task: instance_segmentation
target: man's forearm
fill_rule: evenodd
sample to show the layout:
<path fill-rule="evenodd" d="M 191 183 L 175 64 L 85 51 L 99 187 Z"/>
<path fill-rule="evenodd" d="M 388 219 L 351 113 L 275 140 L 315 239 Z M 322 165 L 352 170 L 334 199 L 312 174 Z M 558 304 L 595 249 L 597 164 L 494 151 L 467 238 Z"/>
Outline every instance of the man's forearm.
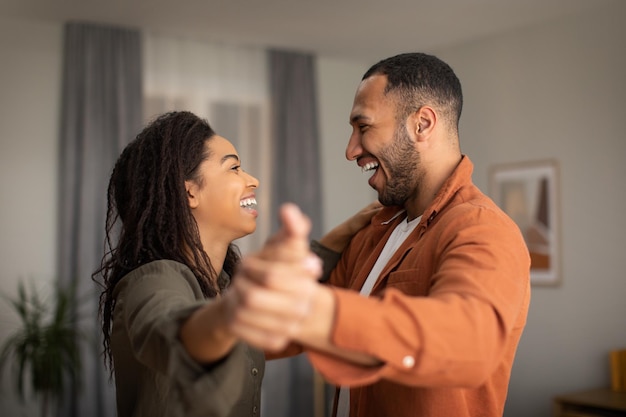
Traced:
<path fill-rule="evenodd" d="M 336 299 L 331 289 L 320 284 L 315 299 L 311 306 L 311 311 L 309 317 L 303 322 L 300 334 L 297 338 L 297 341 L 307 347 L 329 354 L 336 356 L 344 360 L 357 364 L 365 366 L 378 366 L 383 363 L 377 358 L 361 352 L 343 349 L 334 345 L 331 340 L 331 337 L 334 324 L 335 309 Z"/>

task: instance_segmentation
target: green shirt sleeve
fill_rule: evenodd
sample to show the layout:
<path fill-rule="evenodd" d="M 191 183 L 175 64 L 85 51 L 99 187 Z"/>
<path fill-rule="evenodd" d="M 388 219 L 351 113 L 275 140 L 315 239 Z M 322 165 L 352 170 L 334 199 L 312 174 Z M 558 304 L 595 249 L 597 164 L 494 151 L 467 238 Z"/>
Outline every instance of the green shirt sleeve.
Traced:
<path fill-rule="evenodd" d="M 194 276 L 186 266 L 172 261 L 157 261 L 142 266 L 125 277 L 117 286 L 115 294 L 116 299 L 111 346 L 114 358 L 116 386 L 119 406 L 129 410 L 129 414 L 118 410 L 120 417 L 127 415 L 157 415 L 214 416 L 253 415 L 252 410 L 259 407 L 259 395 L 263 364 L 253 359 L 248 346 L 239 343 L 224 359 L 209 365 L 200 364 L 191 358 L 179 339 L 179 327 L 196 309 L 211 301 L 205 299 Z M 242 409 L 242 414 L 232 414 L 235 409 Z"/>
<path fill-rule="evenodd" d="M 324 246 L 317 241 L 313 240 L 310 243 L 310 248 L 312 252 L 322 259 L 323 265 L 323 270 L 322 277 L 318 280 L 321 282 L 325 282 L 329 280 L 331 272 L 338 263 L 341 257 L 341 253 L 336 252 Z"/>

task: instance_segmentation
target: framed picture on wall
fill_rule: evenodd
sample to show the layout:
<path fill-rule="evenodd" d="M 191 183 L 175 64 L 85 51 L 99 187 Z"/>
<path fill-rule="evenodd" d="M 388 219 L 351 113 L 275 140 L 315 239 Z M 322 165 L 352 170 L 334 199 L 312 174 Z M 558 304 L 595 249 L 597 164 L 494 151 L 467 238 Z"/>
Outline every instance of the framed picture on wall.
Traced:
<path fill-rule="evenodd" d="M 560 263 L 560 213 L 559 190 L 559 174 L 558 165 L 555 160 L 537 161 L 495 165 L 489 169 L 489 190 L 492 200 L 514 220 L 521 230 L 529 250 L 531 258 L 531 285 L 559 285 L 561 280 Z"/>

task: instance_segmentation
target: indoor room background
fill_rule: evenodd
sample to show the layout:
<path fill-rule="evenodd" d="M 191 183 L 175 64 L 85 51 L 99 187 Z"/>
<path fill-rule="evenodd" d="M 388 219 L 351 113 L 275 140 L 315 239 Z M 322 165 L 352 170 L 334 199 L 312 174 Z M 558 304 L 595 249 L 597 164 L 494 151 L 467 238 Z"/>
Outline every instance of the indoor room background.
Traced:
<path fill-rule="evenodd" d="M 559 286 L 533 286 L 528 322 L 517 353 L 505 413 L 506 417 L 550 417 L 552 397 L 561 393 L 610 385 L 608 354 L 613 349 L 626 348 L 626 278 L 625 273 L 626 211 L 626 135 L 623 123 L 626 117 L 626 1 L 613 5 L 430 52 L 450 63 L 463 84 L 465 102 L 460 129 L 462 151 L 470 156 L 475 164 L 474 181 L 485 193 L 489 191 L 489 170 L 493 165 L 551 159 L 557 162 L 560 176 L 559 211 L 561 253 Z M 14 295 L 18 280 L 31 277 L 40 282 L 53 281 L 56 261 L 59 108 L 61 88 L 63 22 L 0 17 L 0 292 Z M 364 71 L 374 62 L 319 55 L 315 57 L 316 66 L 323 203 L 324 232 L 376 197 L 356 165 L 345 160 L 344 149 L 350 132 L 348 118 L 355 89 Z M 0 396 L 0 414 L 4 416 L 36 416 L 39 410 L 31 404 L 20 405 L 7 376 L 3 375 Z M 3 301 L 0 305 L 0 344 L 17 321 Z"/>

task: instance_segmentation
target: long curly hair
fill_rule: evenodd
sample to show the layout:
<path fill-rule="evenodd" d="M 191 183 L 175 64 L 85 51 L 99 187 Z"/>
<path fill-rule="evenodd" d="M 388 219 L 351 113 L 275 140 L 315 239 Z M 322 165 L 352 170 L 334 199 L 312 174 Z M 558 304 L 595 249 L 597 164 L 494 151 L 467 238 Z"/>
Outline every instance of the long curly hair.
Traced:
<path fill-rule="evenodd" d="M 160 116 L 143 129 L 131 143 L 126 146 L 115 165 L 108 185 L 105 250 L 100 266 L 92 275 L 92 279 L 102 286 L 99 310 L 102 321 L 104 356 L 105 363 L 112 372 L 113 365 L 110 347 L 110 336 L 113 314 L 115 307 L 114 289 L 123 277 L 141 265 L 152 261 L 166 259 L 183 263 L 193 272 L 206 298 L 216 297 L 226 285 L 219 272 L 215 270 L 203 248 L 197 224 L 189 207 L 185 184 L 188 180 L 200 183 L 199 166 L 209 155 L 205 143 L 215 136 L 215 132 L 206 121 L 189 112 L 170 112 Z M 238 248 L 232 243 L 228 249 L 223 268 L 224 272 L 231 275 L 240 259 Z"/>

